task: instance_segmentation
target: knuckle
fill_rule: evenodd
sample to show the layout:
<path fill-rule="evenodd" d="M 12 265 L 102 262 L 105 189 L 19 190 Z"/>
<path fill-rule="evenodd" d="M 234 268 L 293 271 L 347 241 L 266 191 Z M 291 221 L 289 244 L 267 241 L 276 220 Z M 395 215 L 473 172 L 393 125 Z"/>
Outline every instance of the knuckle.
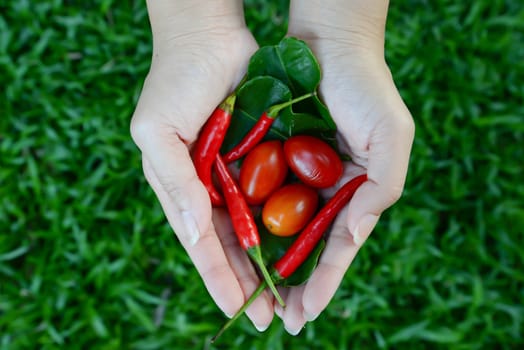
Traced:
<path fill-rule="evenodd" d="M 412 138 L 414 137 L 415 131 L 416 128 L 415 123 L 412 117 L 406 117 L 405 120 L 404 125 L 404 129 L 405 129 L 407 134 Z"/>
<path fill-rule="evenodd" d="M 191 207 L 192 198 L 200 195 L 200 192 L 195 192 L 188 189 L 194 189 L 193 183 L 199 178 L 195 177 L 188 177 L 184 176 L 181 172 L 175 173 L 158 177 L 159 182 L 163 189 L 167 194 L 173 203 L 175 203 L 179 208 L 183 209 Z"/>
<path fill-rule="evenodd" d="M 391 186 L 388 191 L 387 193 L 388 199 L 388 203 L 391 204 L 395 203 L 396 202 L 401 198 L 403 191 L 403 186 Z"/>
<path fill-rule="evenodd" d="M 130 127 L 130 133 L 133 140 L 137 145 L 141 144 L 153 133 L 154 125 L 148 118 L 144 118 L 137 114 L 134 114 L 131 120 Z"/>
<path fill-rule="evenodd" d="M 220 263 L 222 264 L 211 265 L 205 269 L 200 272 L 203 280 L 205 280 L 205 281 L 209 279 L 216 278 L 216 276 L 222 276 L 225 274 L 229 273 L 230 267 L 225 263 Z"/>
<path fill-rule="evenodd" d="M 399 131 L 400 132 L 407 137 L 407 139 L 411 140 L 414 136 L 415 132 L 415 123 L 413 119 L 409 113 L 402 118 L 401 118 L 398 125 Z"/>
<path fill-rule="evenodd" d="M 251 294 L 255 291 L 257 287 L 259 282 L 253 270 L 253 274 L 245 274 L 238 277 L 237 279 L 242 288 L 246 295 L 250 295 Z"/>
<path fill-rule="evenodd" d="M 165 191 L 169 196 L 175 203 L 180 203 L 184 201 L 185 200 L 184 191 L 182 187 L 174 181 L 173 180 L 163 179 L 159 179 L 161 184 Z"/>

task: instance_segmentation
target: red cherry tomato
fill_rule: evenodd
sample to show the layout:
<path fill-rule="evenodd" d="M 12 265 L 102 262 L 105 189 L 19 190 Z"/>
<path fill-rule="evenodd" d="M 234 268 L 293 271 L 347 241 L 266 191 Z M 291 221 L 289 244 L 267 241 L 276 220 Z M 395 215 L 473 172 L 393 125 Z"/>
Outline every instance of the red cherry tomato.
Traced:
<path fill-rule="evenodd" d="M 284 151 L 287 163 L 291 169 L 303 183 L 316 188 L 327 188 L 333 186 L 340 178 L 343 172 L 343 165 L 341 160 L 333 148 L 323 141 L 315 137 L 304 135 L 300 135 L 291 137 L 284 142 Z"/>
<path fill-rule="evenodd" d="M 286 177 L 288 171 L 288 167 L 285 159 L 282 144 L 279 140 L 269 141 L 261 143 L 251 150 L 246 156 L 240 168 L 239 181 L 240 187 L 245 196 L 247 202 L 251 205 L 257 205 L 261 204 L 277 189 L 282 185 Z"/>
<path fill-rule="evenodd" d="M 272 233 L 279 236 L 290 236 L 298 232 L 307 224 L 314 214 L 318 205 L 318 195 L 316 190 L 299 183 L 286 185 L 280 188 L 271 195 L 265 204 L 262 211 L 262 220 L 267 229 Z"/>

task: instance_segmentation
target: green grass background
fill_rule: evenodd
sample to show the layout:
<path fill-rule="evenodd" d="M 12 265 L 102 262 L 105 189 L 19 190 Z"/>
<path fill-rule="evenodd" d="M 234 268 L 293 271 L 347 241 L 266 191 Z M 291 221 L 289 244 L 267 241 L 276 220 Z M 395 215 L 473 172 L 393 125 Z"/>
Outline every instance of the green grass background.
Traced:
<path fill-rule="evenodd" d="M 143 179 L 139 154 L 129 136 L 129 122 L 150 62 L 151 40 L 145 2 L 102 0 L 83 2 L 55 0 L 37 1 L 19 0 L 0 2 L 0 270 L 0 349 L 441 349 L 524 349 L 524 12 L 521 0 L 492 1 L 408 0 L 391 2 L 387 31 L 387 58 L 396 82 L 417 124 L 416 136 L 404 197 L 383 215 L 383 219 L 354 262 L 329 308 L 297 337 L 287 336 L 278 318 L 264 334 L 257 333 L 245 317 L 214 346 L 208 340 L 225 318 L 210 299 L 191 263 L 175 239 L 152 192 Z M 286 31 L 287 1 L 246 0 L 246 18 L 261 45 L 277 42 Z"/>

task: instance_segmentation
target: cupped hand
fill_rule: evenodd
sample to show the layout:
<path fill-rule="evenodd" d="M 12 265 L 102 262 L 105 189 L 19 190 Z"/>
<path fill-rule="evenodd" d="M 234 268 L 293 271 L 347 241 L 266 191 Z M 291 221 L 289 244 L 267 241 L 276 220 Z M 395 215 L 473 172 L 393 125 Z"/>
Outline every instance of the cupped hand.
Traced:
<path fill-rule="evenodd" d="M 155 1 L 147 2 L 153 35 L 153 51 L 152 64 L 131 122 L 131 135 L 142 153 L 144 174 L 156 195 L 171 226 L 192 260 L 210 294 L 220 309 L 228 315 L 234 314 L 260 282 L 249 260 L 238 244 L 226 211 L 221 209 L 212 210 L 208 193 L 198 178 L 190 156 L 190 151 L 202 126 L 215 108 L 232 90 L 242 77 L 251 54 L 257 49 L 256 43 L 244 23 L 242 5 L 239 1 L 229 2 L 227 6 L 220 1 L 211 1 L 205 7 L 191 1 Z M 248 315 L 258 329 L 268 328 L 273 316 L 273 301 L 266 292 L 263 298 L 259 298 L 248 310 Z"/>
<path fill-rule="evenodd" d="M 316 32 L 312 20 L 302 21 L 300 16 L 307 12 L 297 9 L 296 21 L 291 20 L 289 34 L 306 40 L 319 60 L 323 73 L 320 89 L 320 94 L 328 107 L 339 129 L 339 140 L 353 160 L 346 164 L 345 175 L 341 182 L 363 173 L 367 173 L 368 179 L 355 194 L 349 205 L 339 214 L 328 237 L 325 249 L 317 267 L 307 283 L 301 286 L 282 290 L 287 306 L 285 310 L 276 304 L 275 311 L 282 318 L 289 333 L 298 334 L 306 322 L 314 320 L 326 307 L 338 288 L 345 273 L 362 245 L 366 240 L 375 226 L 382 212 L 398 200 L 403 190 L 414 133 L 414 125 L 411 115 L 400 96 L 384 58 L 384 27 L 386 11 L 383 7 L 378 11 L 365 11 L 366 15 L 345 20 L 353 24 L 353 28 L 334 28 L 330 30 L 329 26 L 323 26 Z M 333 24 L 338 19 L 339 13 L 329 12 L 325 17 L 333 16 Z M 319 14 L 316 18 L 326 18 Z"/>

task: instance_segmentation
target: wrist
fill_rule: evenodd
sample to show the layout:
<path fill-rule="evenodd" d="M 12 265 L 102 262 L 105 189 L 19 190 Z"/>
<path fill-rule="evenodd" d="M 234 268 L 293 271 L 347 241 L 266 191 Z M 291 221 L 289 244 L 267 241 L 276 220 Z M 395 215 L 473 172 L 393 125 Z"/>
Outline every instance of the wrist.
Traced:
<path fill-rule="evenodd" d="M 154 43 L 161 43 L 174 40 L 192 35 L 196 33 L 205 34 L 225 34 L 245 27 L 243 11 L 243 2 L 240 0 L 148 0 L 147 5 L 153 36 Z"/>
<path fill-rule="evenodd" d="M 345 47 L 354 51 L 364 51 L 383 55 L 385 28 L 389 0 L 346 0 L 342 1 L 334 0 L 292 0 L 290 6 L 288 35 L 298 37 L 310 42 L 319 41 L 329 45 Z"/>

